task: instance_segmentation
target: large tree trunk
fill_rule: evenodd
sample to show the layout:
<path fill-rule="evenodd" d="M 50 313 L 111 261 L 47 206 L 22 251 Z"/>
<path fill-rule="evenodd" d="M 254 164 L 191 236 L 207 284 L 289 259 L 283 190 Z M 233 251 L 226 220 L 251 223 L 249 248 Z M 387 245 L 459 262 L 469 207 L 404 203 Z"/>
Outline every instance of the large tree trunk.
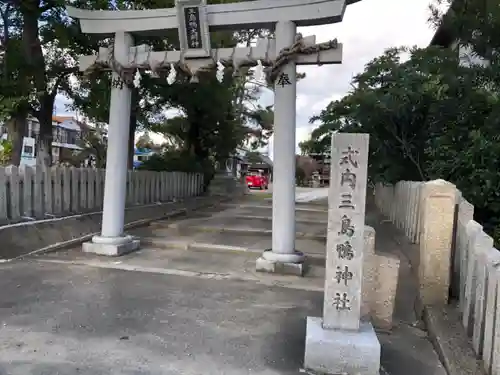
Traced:
<path fill-rule="evenodd" d="M 41 0 L 25 0 L 20 3 L 20 8 L 23 18 L 23 23 L 22 40 L 25 60 L 29 68 L 29 73 L 30 77 L 33 81 L 36 91 L 39 95 L 39 99 L 40 109 L 36 116 L 40 123 L 40 136 L 38 142 L 37 163 L 47 167 L 51 165 L 52 127 L 52 114 L 55 97 L 57 92 L 56 88 L 48 92 L 45 61 L 41 46 L 39 34 L 39 18 L 41 14 Z"/>
<path fill-rule="evenodd" d="M 198 117 L 192 116 L 191 118 L 188 116 L 190 120 L 190 124 L 188 132 L 188 136 L 186 142 L 186 146 L 190 153 L 195 156 L 196 160 L 203 166 L 204 170 L 204 182 L 203 191 L 207 192 L 209 185 L 215 174 L 215 171 L 208 165 L 210 164 L 209 157 L 209 151 L 203 147 L 200 135 L 200 128 L 201 124 L 195 120 Z"/>
<path fill-rule="evenodd" d="M 12 152 L 9 159 L 8 164 L 11 165 L 19 166 L 21 161 L 21 157 L 23 145 L 23 139 L 26 133 L 26 122 L 27 114 L 17 114 L 9 119 L 6 123 L 8 131 L 8 138 L 12 145 Z"/>
<path fill-rule="evenodd" d="M 131 114 L 130 119 L 129 135 L 128 148 L 128 161 L 127 163 L 129 171 L 133 169 L 134 154 L 135 148 L 135 140 L 136 120 L 136 116 Z"/>
<path fill-rule="evenodd" d="M 47 96 L 41 99 L 42 104 L 38 117 L 40 124 L 40 130 L 38 142 L 37 159 L 37 165 L 48 167 L 52 166 L 52 150 L 53 132 L 52 121 L 53 101 Z"/>
<path fill-rule="evenodd" d="M 129 129 L 128 152 L 128 169 L 131 170 L 133 169 L 133 164 L 135 145 L 135 134 L 137 126 L 137 112 L 139 108 L 139 94 L 138 89 L 135 88 L 132 90 L 131 101 L 130 126 Z"/>

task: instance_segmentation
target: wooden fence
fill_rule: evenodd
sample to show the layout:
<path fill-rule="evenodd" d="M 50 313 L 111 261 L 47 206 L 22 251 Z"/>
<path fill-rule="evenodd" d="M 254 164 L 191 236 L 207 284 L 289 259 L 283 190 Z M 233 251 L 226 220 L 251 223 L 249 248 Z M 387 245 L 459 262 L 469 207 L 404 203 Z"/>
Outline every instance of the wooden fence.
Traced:
<path fill-rule="evenodd" d="M 427 275 L 435 280 L 447 279 L 446 288 L 443 292 L 449 293 L 449 288 L 457 299 L 463 328 L 471 340 L 471 344 L 476 354 L 482 361 L 486 374 L 491 375 L 500 375 L 500 253 L 494 246 L 493 239 L 483 231 L 483 227 L 473 219 L 474 208 L 451 183 L 441 183 L 441 191 L 434 190 L 435 194 L 428 193 L 430 183 L 402 181 L 393 186 L 376 185 L 375 200 L 380 210 L 396 225 L 402 230 L 411 242 L 419 245 L 420 253 L 420 262 L 434 269 L 434 274 Z M 433 226 L 441 229 L 437 238 L 428 237 L 428 226 L 429 214 Z M 440 243 L 434 247 L 428 245 L 434 240 Z M 443 200 L 443 197 L 454 198 L 451 200 Z M 434 211 L 429 206 L 435 206 L 438 210 Z M 419 274 L 423 273 L 420 265 Z"/>
<path fill-rule="evenodd" d="M 102 209 L 105 177 L 105 170 L 101 169 L 81 168 L 71 168 L 56 166 L 49 169 L 10 166 L 5 168 L 0 168 L 0 223 L 5 223 L 45 218 L 56 216 L 94 211 Z M 199 195 L 203 188 L 203 175 L 198 173 L 134 171 L 128 171 L 126 202 L 128 206 L 155 203 Z"/>

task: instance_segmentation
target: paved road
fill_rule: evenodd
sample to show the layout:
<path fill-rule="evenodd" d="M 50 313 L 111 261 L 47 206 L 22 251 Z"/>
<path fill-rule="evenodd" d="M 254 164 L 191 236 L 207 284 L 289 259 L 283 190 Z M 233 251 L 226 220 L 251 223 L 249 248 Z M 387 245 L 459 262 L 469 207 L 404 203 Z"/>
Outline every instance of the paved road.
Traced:
<path fill-rule="evenodd" d="M 177 247 L 144 247 L 141 251 L 116 259 L 83 254 L 79 248 L 0 265 L 0 374 L 21 375 L 98 375 L 102 374 L 139 375 L 298 375 L 302 373 L 306 316 L 322 316 L 324 266 L 318 261 L 305 278 L 279 277 L 255 273 L 256 249 L 262 251 L 270 237 L 266 230 L 270 224 L 270 220 L 262 220 L 265 224 L 251 236 L 223 236 L 217 232 L 199 234 L 200 227 L 177 231 L 177 236 L 184 241 L 232 241 L 248 247 L 249 251 L 231 253 L 227 250 L 216 252 L 201 248 L 188 250 Z M 390 335 L 380 334 L 383 365 L 389 375 L 445 375 L 425 332 L 411 326 L 414 320 L 413 304 L 417 286 L 412 284 L 409 266 L 405 263 L 401 270 L 396 310 L 398 325 Z M 247 223 L 259 224 L 256 216 L 269 215 L 269 208 L 225 208 L 195 214 L 203 219 L 225 209 L 238 211 L 241 218 L 219 222 L 228 227 L 242 227 L 242 215 L 248 215 Z M 308 253 L 321 258 L 325 250 L 324 242 L 304 238 L 296 243 Z M 377 246 L 384 252 L 397 252 L 397 246 L 377 227 Z M 311 212 L 301 211 L 298 217 L 309 220 L 321 219 L 326 213 L 318 211 L 318 205 L 301 203 L 300 208 L 311 206 Z M 366 222 L 376 226 L 381 220 L 370 213 Z M 169 241 L 175 234 L 165 232 L 156 236 Z M 326 224 L 319 222 L 317 226 L 323 233 L 326 229 Z M 311 233 L 312 228 L 304 227 L 304 232 Z M 154 233 L 157 228 L 143 228 Z M 209 222 L 215 226 L 213 217 Z"/>
<path fill-rule="evenodd" d="M 296 191 L 296 202 L 310 202 L 320 200 L 328 197 L 328 188 L 297 188 Z"/>
<path fill-rule="evenodd" d="M 314 188 L 296 187 L 296 202 L 310 202 L 326 198 L 328 197 L 328 188 Z M 256 189 L 250 190 L 251 194 L 262 195 L 267 195 L 272 194 L 272 183 L 267 190 L 258 190 Z"/>
<path fill-rule="evenodd" d="M 197 278 L 66 265 L 21 262 L 1 265 L 0 279 L 3 288 L 0 306 L 0 319 L 3 325 L 0 337 L 0 373 L 12 375 L 45 375 L 54 374 L 75 375 L 144 374 L 181 375 L 299 375 L 304 351 L 305 323 L 304 316 L 321 314 L 322 292 L 313 293 L 234 281 L 206 280 Z"/>

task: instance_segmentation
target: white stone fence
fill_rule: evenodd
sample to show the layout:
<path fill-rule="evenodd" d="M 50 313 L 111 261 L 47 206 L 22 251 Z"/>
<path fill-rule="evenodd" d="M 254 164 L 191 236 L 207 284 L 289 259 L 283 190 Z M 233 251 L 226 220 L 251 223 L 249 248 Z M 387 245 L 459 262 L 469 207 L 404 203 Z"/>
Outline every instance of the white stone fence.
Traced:
<path fill-rule="evenodd" d="M 105 169 L 79 168 L 72 168 L 56 166 L 46 170 L 39 168 L 9 166 L 4 168 L 0 167 L 0 224 L 27 220 L 40 219 L 56 216 L 102 210 L 103 205 Z M 158 202 L 164 202 L 199 195 L 203 190 L 203 174 L 197 173 L 138 171 L 129 171 L 127 181 L 127 193 L 126 200 L 127 206 L 148 204 Z"/>
<path fill-rule="evenodd" d="M 486 375 L 500 375 L 500 253 L 494 246 L 492 238 L 483 231 L 483 227 L 473 219 L 474 206 L 464 199 L 460 191 L 452 184 L 442 180 L 424 182 L 402 181 L 393 186 L 376 185 L 375 201 L 380 210 L 399 228 L 403 231 L 408 240 L 418 246 L 419 254 L 418 275 L 422 300 L 423 304 L 447 304 L 451 284 L 452 293 L 458 298 L 463 327 L 471 338 L 474 350 L 483 361 Z"/>

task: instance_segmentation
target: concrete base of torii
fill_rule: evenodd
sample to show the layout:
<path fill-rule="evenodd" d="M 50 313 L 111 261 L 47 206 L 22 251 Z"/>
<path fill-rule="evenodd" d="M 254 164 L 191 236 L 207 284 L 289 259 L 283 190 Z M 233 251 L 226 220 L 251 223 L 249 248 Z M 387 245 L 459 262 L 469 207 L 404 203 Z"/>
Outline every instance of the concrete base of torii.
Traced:
<path fill-rule="evenodd" d="M 140 249 L 140 241 L 136 238 L 131 236 L 115 237 L 110 237 L 94 236 L 91 242 L 87 242 L 82 244 L 82 248 L 83 252 L 93 253 L 98 255 L 113 256 L 120 256 L 125 254 Z"/>
<path fill-rule="evenodd" d="M 265 252 L 256 260 L 256 271 L 261 272 L 278 273 L 276 274 L 290 275 L 303 276 L 305 271 L 304 257 L 303 253 L 298 252 L 291 254 L 286 254 L 275 256 L 275 253 L 270 250 L 263 251 Z M 289 261 L 284 261 L 283 257 L 289 258 Z"/>

